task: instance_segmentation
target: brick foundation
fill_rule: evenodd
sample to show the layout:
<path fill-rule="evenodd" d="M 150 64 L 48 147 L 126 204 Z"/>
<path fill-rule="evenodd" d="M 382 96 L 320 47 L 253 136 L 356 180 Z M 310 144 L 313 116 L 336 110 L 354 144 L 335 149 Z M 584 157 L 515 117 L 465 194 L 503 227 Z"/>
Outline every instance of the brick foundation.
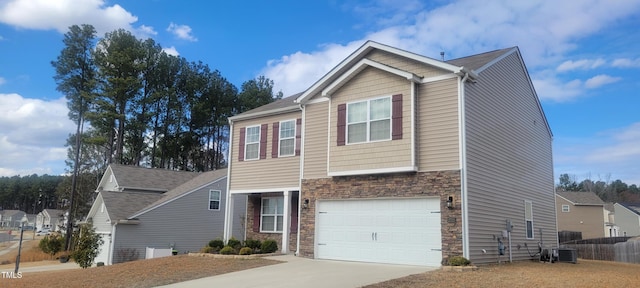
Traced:
<path fill-rule="evenodd" d="M 316 201 L 326 199 L 347 199 L 389 197 L 408 197 L 437 196 L 441 198 L 442 255 L 444 264 L 450 256 L 462 255 L 462 224 L 460 196 L 461 191 L 460 174 L 459 170 L 449 171 L 386 174 L 338 177 L 317 179 L 302 179 L 301 198 L 310 200 L 307 210 L 303 208 L 300 217 L 301 224 L 300 243 L 300 256 L 314 258 L 315 213 Z M 449 196 L 453 196 L 454 204 L 454 209 L 448 209 L 445 204 Z"/>

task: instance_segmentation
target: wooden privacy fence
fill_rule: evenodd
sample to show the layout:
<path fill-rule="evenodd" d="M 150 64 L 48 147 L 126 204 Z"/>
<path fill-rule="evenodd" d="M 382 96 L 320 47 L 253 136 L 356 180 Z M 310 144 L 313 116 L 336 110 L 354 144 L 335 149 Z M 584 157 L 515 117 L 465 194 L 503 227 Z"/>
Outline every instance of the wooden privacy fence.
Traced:
<path fill-rule="evenodd" d="M 579 240 L 572 241 L 561 244 L 560 246 L 564 248 L 571 248 L 576 249 L 577 255 L 580 258 L 584 259 L 599 260 L 612 261 L 629 262 L 627 261 L 617 260 L 630 258 L 630 255 L 637 255 L 640 251 L 640 244 L 635 244 L 638 246 L 627 245 L 627 243 L 639 242 L 637 241 L 633 241 L 625 242 L 631 237 L 612 237 L 608 238 L 603 238 Z M 624 248 L 617 248 L 618 245 Z M 630 262 L 633 263 L 640 263 L 640 262 Z"/>
<path fill-rule="evenodd" d="M 618 243 L 614 244 L 615 254 L 615 261 L 619 262 L 636 263 L 640 263 L 640 240 L 633 239 L 623 243 Z"/>

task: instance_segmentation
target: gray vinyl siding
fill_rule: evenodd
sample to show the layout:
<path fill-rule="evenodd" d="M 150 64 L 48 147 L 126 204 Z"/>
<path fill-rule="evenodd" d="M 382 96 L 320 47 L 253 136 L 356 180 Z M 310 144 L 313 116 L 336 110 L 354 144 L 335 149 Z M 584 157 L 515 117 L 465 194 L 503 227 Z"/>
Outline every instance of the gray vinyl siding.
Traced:
<path fill-rule="evenodd" d="M 125 249 L 134 249 L 138 254 L 139 259 L 145 259 L 146 247 L 157 248 L 169 248 L 173 244 L 180 254 L 199 251 L 203 247 L 212 239 L 223 237 L 226 195 L 226 177 L 222 179 L 167 203 L 143 214 L 138 217 L 140 223 L 136 225 L 128 225 L 118 224 L 116 228 L 113 252 L 113 264 L 122 262 L 119 252 Z M 233 228 L 234 226 L 233 236 L 242 240 L 244 236 L 243 226 L 245 219 L 241 216 L 246 214 L 246 197 L 239 195 L 235 197 Z M 221 190 L 221 197 L 220 210 L 209 210 L 209 189 Z"/>
<path fill-rule="evenodd" d="M 510 219 L 514 227 L 512 232 L 513 260 L 531 259 L 524 244 L 536 249 L 538 242 L 542 240 L 545 246 L 557 247 L 557 237 L 552 158 L 552 139 L 537 98 L 530 87 L 528 76 L 517 51 L 481 72 L 476 83 L 465 83 L 466 162 L 468 222 L 469 234 L 469 255 L 473 263 L 487 263 L 496 261 L 498 244 L 496 237 L 501 237 L 501 231 L 506 229 L 506 219 Z M 525 218 L 525 200 L 532 201 L 534 239 L 526 239 Z M 542 239 L 539 233 L 542 228 Z M 488 252 L 483 254 L 482 248 Z"/>
<path fill-rule="evenodd" d="M 92 222 L 96 232 L 107 233 L 111 233 L 111 225 L 109 217 L 107 213 L 108 211 L 105 206 L 104 212 L 101 208 L 104 202 L 102 200 L 101 195 L 98 201 L 96 201 L 97 209 L 95 214 L 92 218 Z"/>
<path fill-rule="evenodd" d="M 619 232 L 619 236 L 640 236 L 640 216 L 627 208 L 620 205 L 617 202 L 614 206 L 615 214 L 615 225 L 620 226 Z"/>

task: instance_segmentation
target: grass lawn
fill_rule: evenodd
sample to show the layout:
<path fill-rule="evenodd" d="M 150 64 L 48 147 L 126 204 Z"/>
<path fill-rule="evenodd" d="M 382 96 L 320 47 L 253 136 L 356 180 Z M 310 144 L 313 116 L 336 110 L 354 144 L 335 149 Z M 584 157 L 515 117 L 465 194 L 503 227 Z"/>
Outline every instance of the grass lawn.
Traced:
<path fill-rule="evenodd" d="M 559 263 L 520 262 L 508 264 L 481 266 L 475 271 L 460 272 L 439 270 L 392 280 L 368 286 L 367 288 L 425 287 L 486 287 L 490 288 L 509 287 L 630 287 L 638 287 L 640 283 L 640 265 L 614 262 L 586 260 L 579 259 L 577 264 Z"/>

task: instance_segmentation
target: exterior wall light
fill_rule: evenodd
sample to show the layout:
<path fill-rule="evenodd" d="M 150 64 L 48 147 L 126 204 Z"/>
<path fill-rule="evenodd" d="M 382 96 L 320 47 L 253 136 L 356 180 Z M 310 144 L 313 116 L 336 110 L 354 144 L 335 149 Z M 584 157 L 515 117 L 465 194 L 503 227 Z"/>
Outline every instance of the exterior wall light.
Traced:
<path fill-rule="evenodd" d="M 309 204 L 310 200 L 307 198 L 305 198 L 303 202 L 303 209 L 308 209 Z"/>
<path fill-rule="evenodd" d="M 450 209 L 454 209 L 453 196 L 449 196 L 447 199 L 446 204 L 447 208 Z"/>

